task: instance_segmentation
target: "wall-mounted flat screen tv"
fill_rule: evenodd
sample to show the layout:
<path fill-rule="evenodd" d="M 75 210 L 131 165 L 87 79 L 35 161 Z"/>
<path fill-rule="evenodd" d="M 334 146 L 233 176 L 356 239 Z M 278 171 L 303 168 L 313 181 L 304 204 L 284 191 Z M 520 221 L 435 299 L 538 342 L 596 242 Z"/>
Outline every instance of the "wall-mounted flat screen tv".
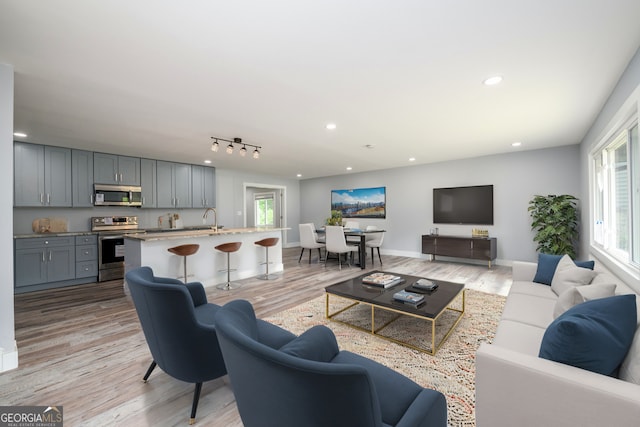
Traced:
<path fill-rule="evenodd" d="M 436 224 L 458 224 L 481 225 L 494 225 L 493 204 L 493 185 L 483 185 L 481 186 L 475 186 L 444 188 L 433 188 L 433 222 Z"/>

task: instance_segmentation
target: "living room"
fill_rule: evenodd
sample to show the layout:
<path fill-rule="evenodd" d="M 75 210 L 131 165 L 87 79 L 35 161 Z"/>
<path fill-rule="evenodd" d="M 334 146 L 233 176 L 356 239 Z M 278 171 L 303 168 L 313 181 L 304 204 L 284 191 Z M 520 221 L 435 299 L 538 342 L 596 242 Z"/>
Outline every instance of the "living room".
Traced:
<path fill-rule="evenodd" d="M 419 164 L 345 173 L 298 179 L 224 167 L 217 167 L 218 190 L 217 206 L 226 206 L 219 219 L 220 223 L 231 226 L 243 226 L 244 218 L 236 213 L 244 210 L 243 187 L 247 182 L 286 187 L 287 223 L 291 230 L 287 232 L 285 246 L 292 249 L 299 243 L 297 223 L 312 222 L 318 226 L 322 225 L 329 214 L 331 189 L 385 187 L 387 196 L 387 217 L 383 220 L 363 220 L 361 225 L 377 225 L 387 230 L 382 254 L 391 257 L 405 257 L 426 261 L 426 256 L 421 254 L 420 235 L 428 233 L 432 227 L 438 226 L 441 234 L 470 235 L 472 227 L 432 224 L 432 188 L 441 187 L 490 184 L 494 186 L 495 224 L 488 227 L 489 235 L 498 239 L 498 267 L 508 268 L 513 261 L 535 261 L 537 256 L 527 208 L 529 200 L 536 194 L 573 194 L 579 199 L 581 232 L 579 242 L 579 257 L 595 259 L 631 286 L 638 281 L 638 272 L 594 246 L 591 222 L 592 182 L 591 168 L 593 151 L 637 106 L 640 81 L 640 52 L 636 49 L 616 84 L 612 85 L 580 138 L 562 141 L 557 145 L 537 148 L 513 147 L 497 152 Z M 12 205 L 8 202 L 2 205 L 3 218 L 14 218 L 14 224 L 7 222 L 0 226 L 3 245 L 5 271 L 12 271 L 12 238 L 16 231 L 15 226 L 26 227 L 40 211 L 36 209 L 22 209 L 17 217 Z M 14 336 L 13 286 L 8 282 L 2 289 L 2 312 L 0 319 L 2 336 L 1 347 L 11 349 Z M 13 129 L 13 105 L 3 105 L 0 114 L 5 129 Z M 17 69 L 2 70 L 3 91 L 13 91 L 13 72 L 20 73 Z M 8 182 L 13 179 L 11 157 L 6 156 L 0 169 Z M 2 134 L 2 146 L 10 153 L 15 138 L 8 131 Z M 4 186 L 3 200 L 13 200 L 12 188 Z M 193 221 L 200 220 L 201 212 L 184 212 Z M 404 150 L 403 143 L 395 141 L 398 150 Z M 8 358 L 5 365 L 10 366 L 13 359 Z M 576 97 L 589 96 L 577 93 Z M 15 91 L 24 89 L 16 86 Z"/>

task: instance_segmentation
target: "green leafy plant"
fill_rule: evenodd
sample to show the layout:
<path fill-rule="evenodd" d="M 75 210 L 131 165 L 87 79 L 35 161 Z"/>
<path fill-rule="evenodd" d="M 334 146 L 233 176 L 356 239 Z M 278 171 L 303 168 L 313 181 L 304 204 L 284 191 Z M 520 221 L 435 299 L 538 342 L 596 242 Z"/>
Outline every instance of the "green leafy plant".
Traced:
<path fill-rule="evenodd" d="M 576 244 L 578 236 L 578 227 L 577 198 L 570 195 L 549 195 L 545 196 L 535 195 L 529 203 L 528 210 L 532 218 L 532 230 L 536 231 L 534 239 L 537 244 L 537 250 L 542 253 L 560 255 L 567 254 L 575 259 L 576 254 Z"/>
<path fill-rule="evenodd" d="M 342 225 L 342 215 L 341 211 L 337 210 L 332 210 L 331 213 L 331 217 L 326 219 L 326 224 L 329 225 Z"/>

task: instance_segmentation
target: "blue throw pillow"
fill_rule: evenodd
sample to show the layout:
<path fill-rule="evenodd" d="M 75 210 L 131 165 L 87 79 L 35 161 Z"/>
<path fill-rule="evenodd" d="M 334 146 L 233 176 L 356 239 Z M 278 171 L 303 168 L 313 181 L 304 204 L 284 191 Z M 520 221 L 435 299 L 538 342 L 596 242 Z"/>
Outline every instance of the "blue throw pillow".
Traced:
<path fill-rule="evenodd" d="M 563 255 L 552 255 L 541 253 L 539 253 L 538 257 L 538 261 L 536 274 L 533 280 L 534 282 L 548 285 L 550 286 L 556 269 L 559 262 Z"/>
<path fill-rule="evenodd" d="M 631 345 L 635 333 L 637 318 L 636 295 L 631 294 L 615 296 L 588 301 L 572 307 L 552 322 L 545 332 L 540 348 L 539 357 L 606 375 L 613 376 L 624 359 Z"/>
<path fill-rule="evenodd" d="M 563 255 L 555 255 L 539 253 L 538 257 L 538 261 L 536 274 L 533 280 L 534 282 L 547 285 L 551 285 L 552 280 L 559 262 Z M 586 268 L 593 270 L 596 262 L 592 261 L 574 261 L 574 264 L 579 267 Z"/>
<path fill-rule="evenodd" d="M 316 325 L 280 348 L 280 351 L 301 358 L 321 362 L 328 362 L 332 360 L 339 351 L 338 345 L 335 336 L 331 330 L 325 326 L 321 325 Z"/>

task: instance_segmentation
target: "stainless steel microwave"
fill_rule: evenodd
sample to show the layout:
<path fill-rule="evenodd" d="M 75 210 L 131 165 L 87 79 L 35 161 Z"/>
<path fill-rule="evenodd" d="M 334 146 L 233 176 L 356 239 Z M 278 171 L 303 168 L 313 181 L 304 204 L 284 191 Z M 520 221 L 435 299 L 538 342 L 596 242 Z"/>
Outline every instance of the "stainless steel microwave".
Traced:
<path fill-rule="evenodd" d="M 94 206 L 142 206 L 142 195 L 140 186 L 126 186 L 110 185 L 94 184 Z"/>

